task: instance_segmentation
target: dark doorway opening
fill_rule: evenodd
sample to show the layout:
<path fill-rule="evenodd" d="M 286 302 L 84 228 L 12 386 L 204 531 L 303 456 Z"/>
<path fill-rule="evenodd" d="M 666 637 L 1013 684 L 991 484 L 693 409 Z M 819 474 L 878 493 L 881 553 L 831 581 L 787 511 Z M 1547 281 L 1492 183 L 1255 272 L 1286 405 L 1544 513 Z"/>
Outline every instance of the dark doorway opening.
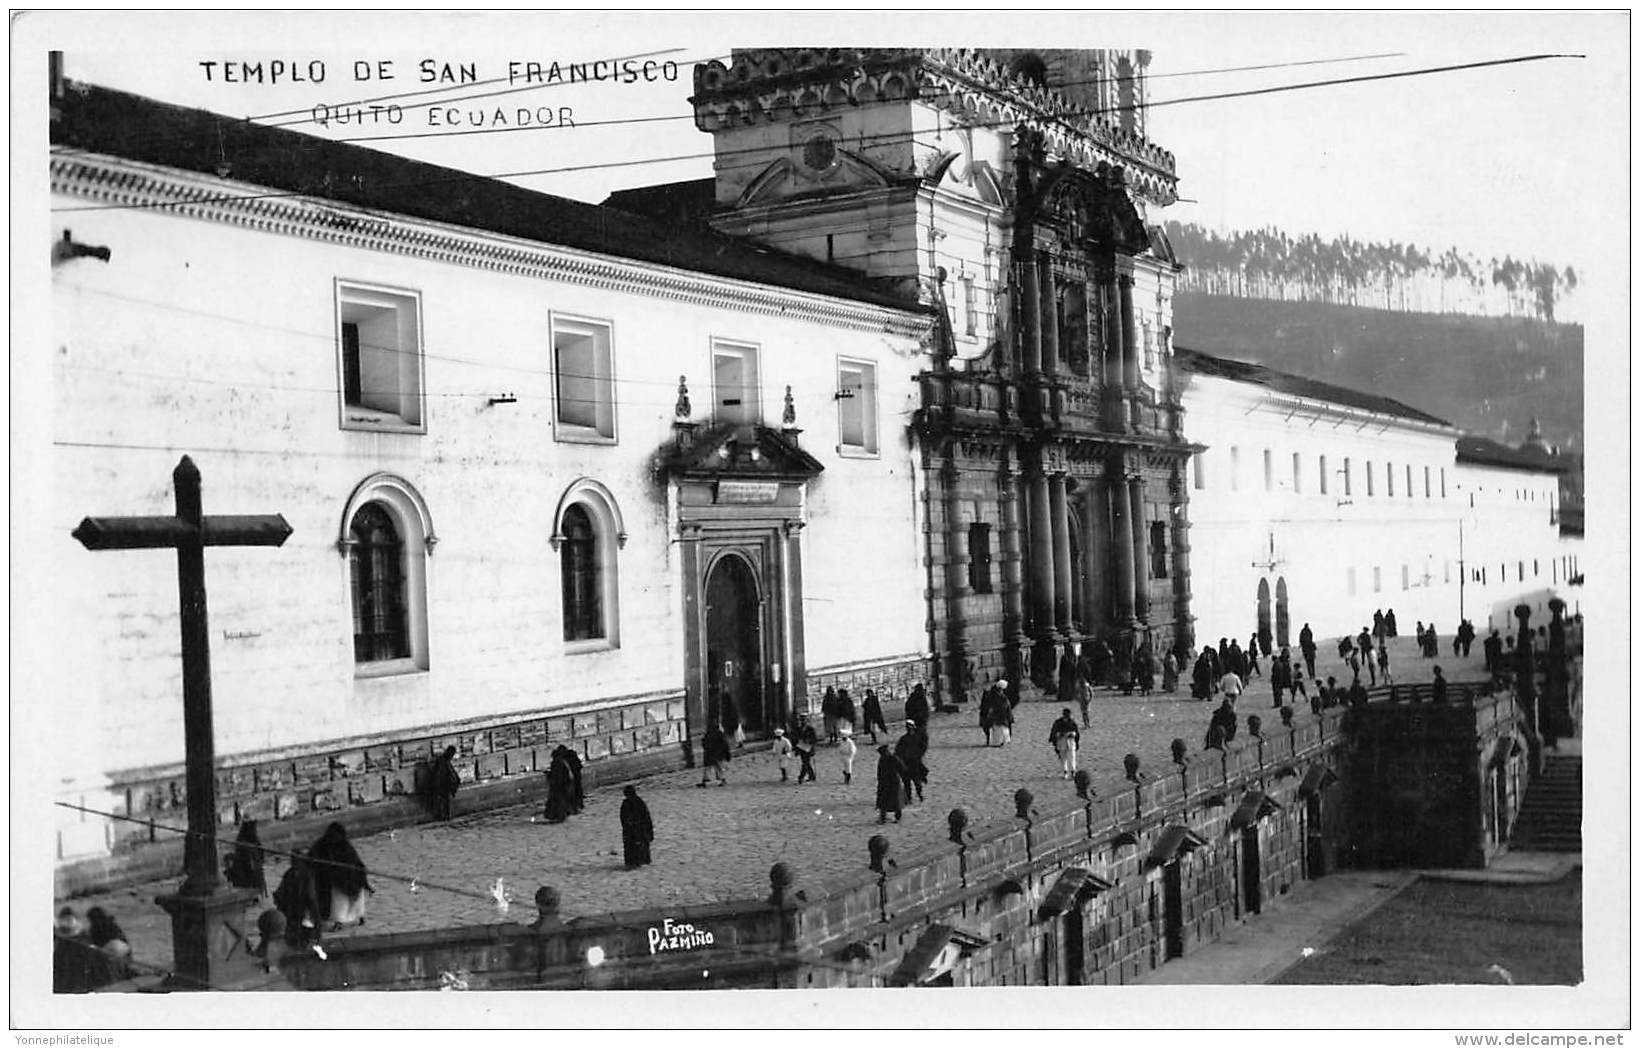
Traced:
<path fill-rule="evenodd" d="M 1272 623 L 1271 592 L 1268 580 L 1261 579 L 1258 586 L 1257 595 L 1257 633 L 1260 643 L 1261 649 L 1268 650 L 1272 640 Z"/>
<path fill-rule="evenodd" d="M 756 735 L 770 728 L 766 700 L 760 599 L 753 570 L 742 556 L 731 554 L 721 557 L 711 570 L 706 589 L 707 718 L 718 717 L 724 696 L 733 700 L 746 733 Z"/>
<path fill-rule="evenodd" d="M 1261 865 L 1258 830 L 1256 824 L 1243 827 L 1241 831 L 1241 855 L 1243 898 L 1244 908 L 1247 913 L 1256 914 L 1260 913 L 1262 900 L 1261 877 Z"/>
<path fill-rule="evenodd" d="M 1183 957 L 1184 951 L 1181 860 L 1175 859 L 1163 866 L 1163 918 L 1166 959 Z"/>
<path fill-rule="evenodd" d="M 1291 646 L 1290 635 L 1291 630 L 1288 591 L 1284 577 L 1280 577 L 1276 583 L 1275 614 L 1275 628 L 1277 647 L 1287 647 Z"/>

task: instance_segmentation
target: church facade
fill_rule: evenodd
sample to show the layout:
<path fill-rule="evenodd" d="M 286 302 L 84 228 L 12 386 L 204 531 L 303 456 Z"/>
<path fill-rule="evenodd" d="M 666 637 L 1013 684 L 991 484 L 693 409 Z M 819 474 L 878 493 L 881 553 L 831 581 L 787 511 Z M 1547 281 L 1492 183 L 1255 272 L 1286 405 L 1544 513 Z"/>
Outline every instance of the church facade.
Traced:
<path fill-rule="evenodd" d="M 939 695 L 959 703 L 995 680 L 1052 690 L 1064 652 L 1097 638 L 1118 654 L 1191 642 L 1185 440 L 1171 345 L 1171 301 L 1178 264 L 1149 211 L 1175 200 L 1174 158 L 1144 137 L 1144 51 L 782 50 L 744 51 L 696 69 L 696 124 L 714 135 L 718 157 L 710 224 L 722 231 L 857 268 L 940 306 L 944 323 L 911 420 L 924 486 L 929 647 Z"/>

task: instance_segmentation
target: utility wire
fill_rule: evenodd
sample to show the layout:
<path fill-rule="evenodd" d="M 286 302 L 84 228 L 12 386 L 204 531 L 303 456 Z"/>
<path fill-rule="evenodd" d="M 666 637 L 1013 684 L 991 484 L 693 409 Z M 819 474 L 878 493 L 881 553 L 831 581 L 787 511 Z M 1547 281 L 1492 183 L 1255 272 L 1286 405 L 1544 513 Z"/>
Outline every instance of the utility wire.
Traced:
<path fill-rule="evenodd" d="M 1294 91 L 1351 83 L 1418 76 L 1559 58 L 1574 58 L 1583 56 L 1562 54 L 1540 54 L 1368 76 L 1332 79 L 1278 87 L 1150 102 L 1144 105 L 1120 106 L 1087 111 L 1093 115 L 1106 115 L 1173 105 L 1280 92 Z M 738 155 L 767 152 L 767 145 L 740 149 L 693 153 L 618 161 L 608 161 L 497 173 L 486 175 L 462 172 L 439 178 L 380 184 L 375 189 L 396 189 L 417 188 L 480 179 L 503 180 L 595 170 L 604 170 L 705 159 L 722 159 Z M 146 209 L 195 205 L 209 202 L 318 196 L 311 192 L 274 191 L 265 193 L 203 196 L 186 200 L 135 204 L 94 205 L 52 208 L 53 212 L 81 212 Z M 889 132 L 852 138 L 847 142 L 857 144 L 918 140 L 917 133 Z M 976 123 L 966 127 L 991 127 L 1011 125 L 1018 122 L 1011 119 Z M 1085 113 L 1074 113 L 1050 118 L 1075 129 L 1073 121 Z"/>

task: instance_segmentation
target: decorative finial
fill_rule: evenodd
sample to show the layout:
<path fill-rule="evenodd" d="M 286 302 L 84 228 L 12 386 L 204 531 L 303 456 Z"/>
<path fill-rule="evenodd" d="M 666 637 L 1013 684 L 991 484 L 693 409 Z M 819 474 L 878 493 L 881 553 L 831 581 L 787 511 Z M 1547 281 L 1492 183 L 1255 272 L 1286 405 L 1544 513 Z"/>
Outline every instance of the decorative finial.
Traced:
<path fill-rule="evenodd" d="M 678 396 L 675 406 L 675 417 L 681 421 L 687 421 L 692 414 L 692 410 L 685 376 L 680 374 L 678 384 Z"/>
<path fill-rule="evenodd" d="M 787 428 L 796 427 L 796 414 L 791 385 L 786 385 L 785 390 L 782 417 L 782 427 Z"/>

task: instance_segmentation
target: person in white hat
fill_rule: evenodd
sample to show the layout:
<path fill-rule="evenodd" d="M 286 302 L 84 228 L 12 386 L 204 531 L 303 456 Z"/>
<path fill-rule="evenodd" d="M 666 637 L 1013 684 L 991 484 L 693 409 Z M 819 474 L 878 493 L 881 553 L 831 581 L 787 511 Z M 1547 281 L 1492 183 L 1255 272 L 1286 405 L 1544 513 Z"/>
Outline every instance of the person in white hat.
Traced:
<path fill-rule="evenodd" d="M 776 758 L 781 780 L 784 782 L 789 780 L 789 767 L 793 748 L 790 740 L 786 738 L 784 729 L 776 728 L 774 732 L 773 752 Z"/>
<path fill-rule="evenodd" d="M 853 731 L 852 726 L 845 722 L 838 726 L 839 741 L 837 750 L 843 773 L 843 780 L 845 784 L 851 783 L 852 768 L 857 752 L 857 746 L 852 737 Z"/>

